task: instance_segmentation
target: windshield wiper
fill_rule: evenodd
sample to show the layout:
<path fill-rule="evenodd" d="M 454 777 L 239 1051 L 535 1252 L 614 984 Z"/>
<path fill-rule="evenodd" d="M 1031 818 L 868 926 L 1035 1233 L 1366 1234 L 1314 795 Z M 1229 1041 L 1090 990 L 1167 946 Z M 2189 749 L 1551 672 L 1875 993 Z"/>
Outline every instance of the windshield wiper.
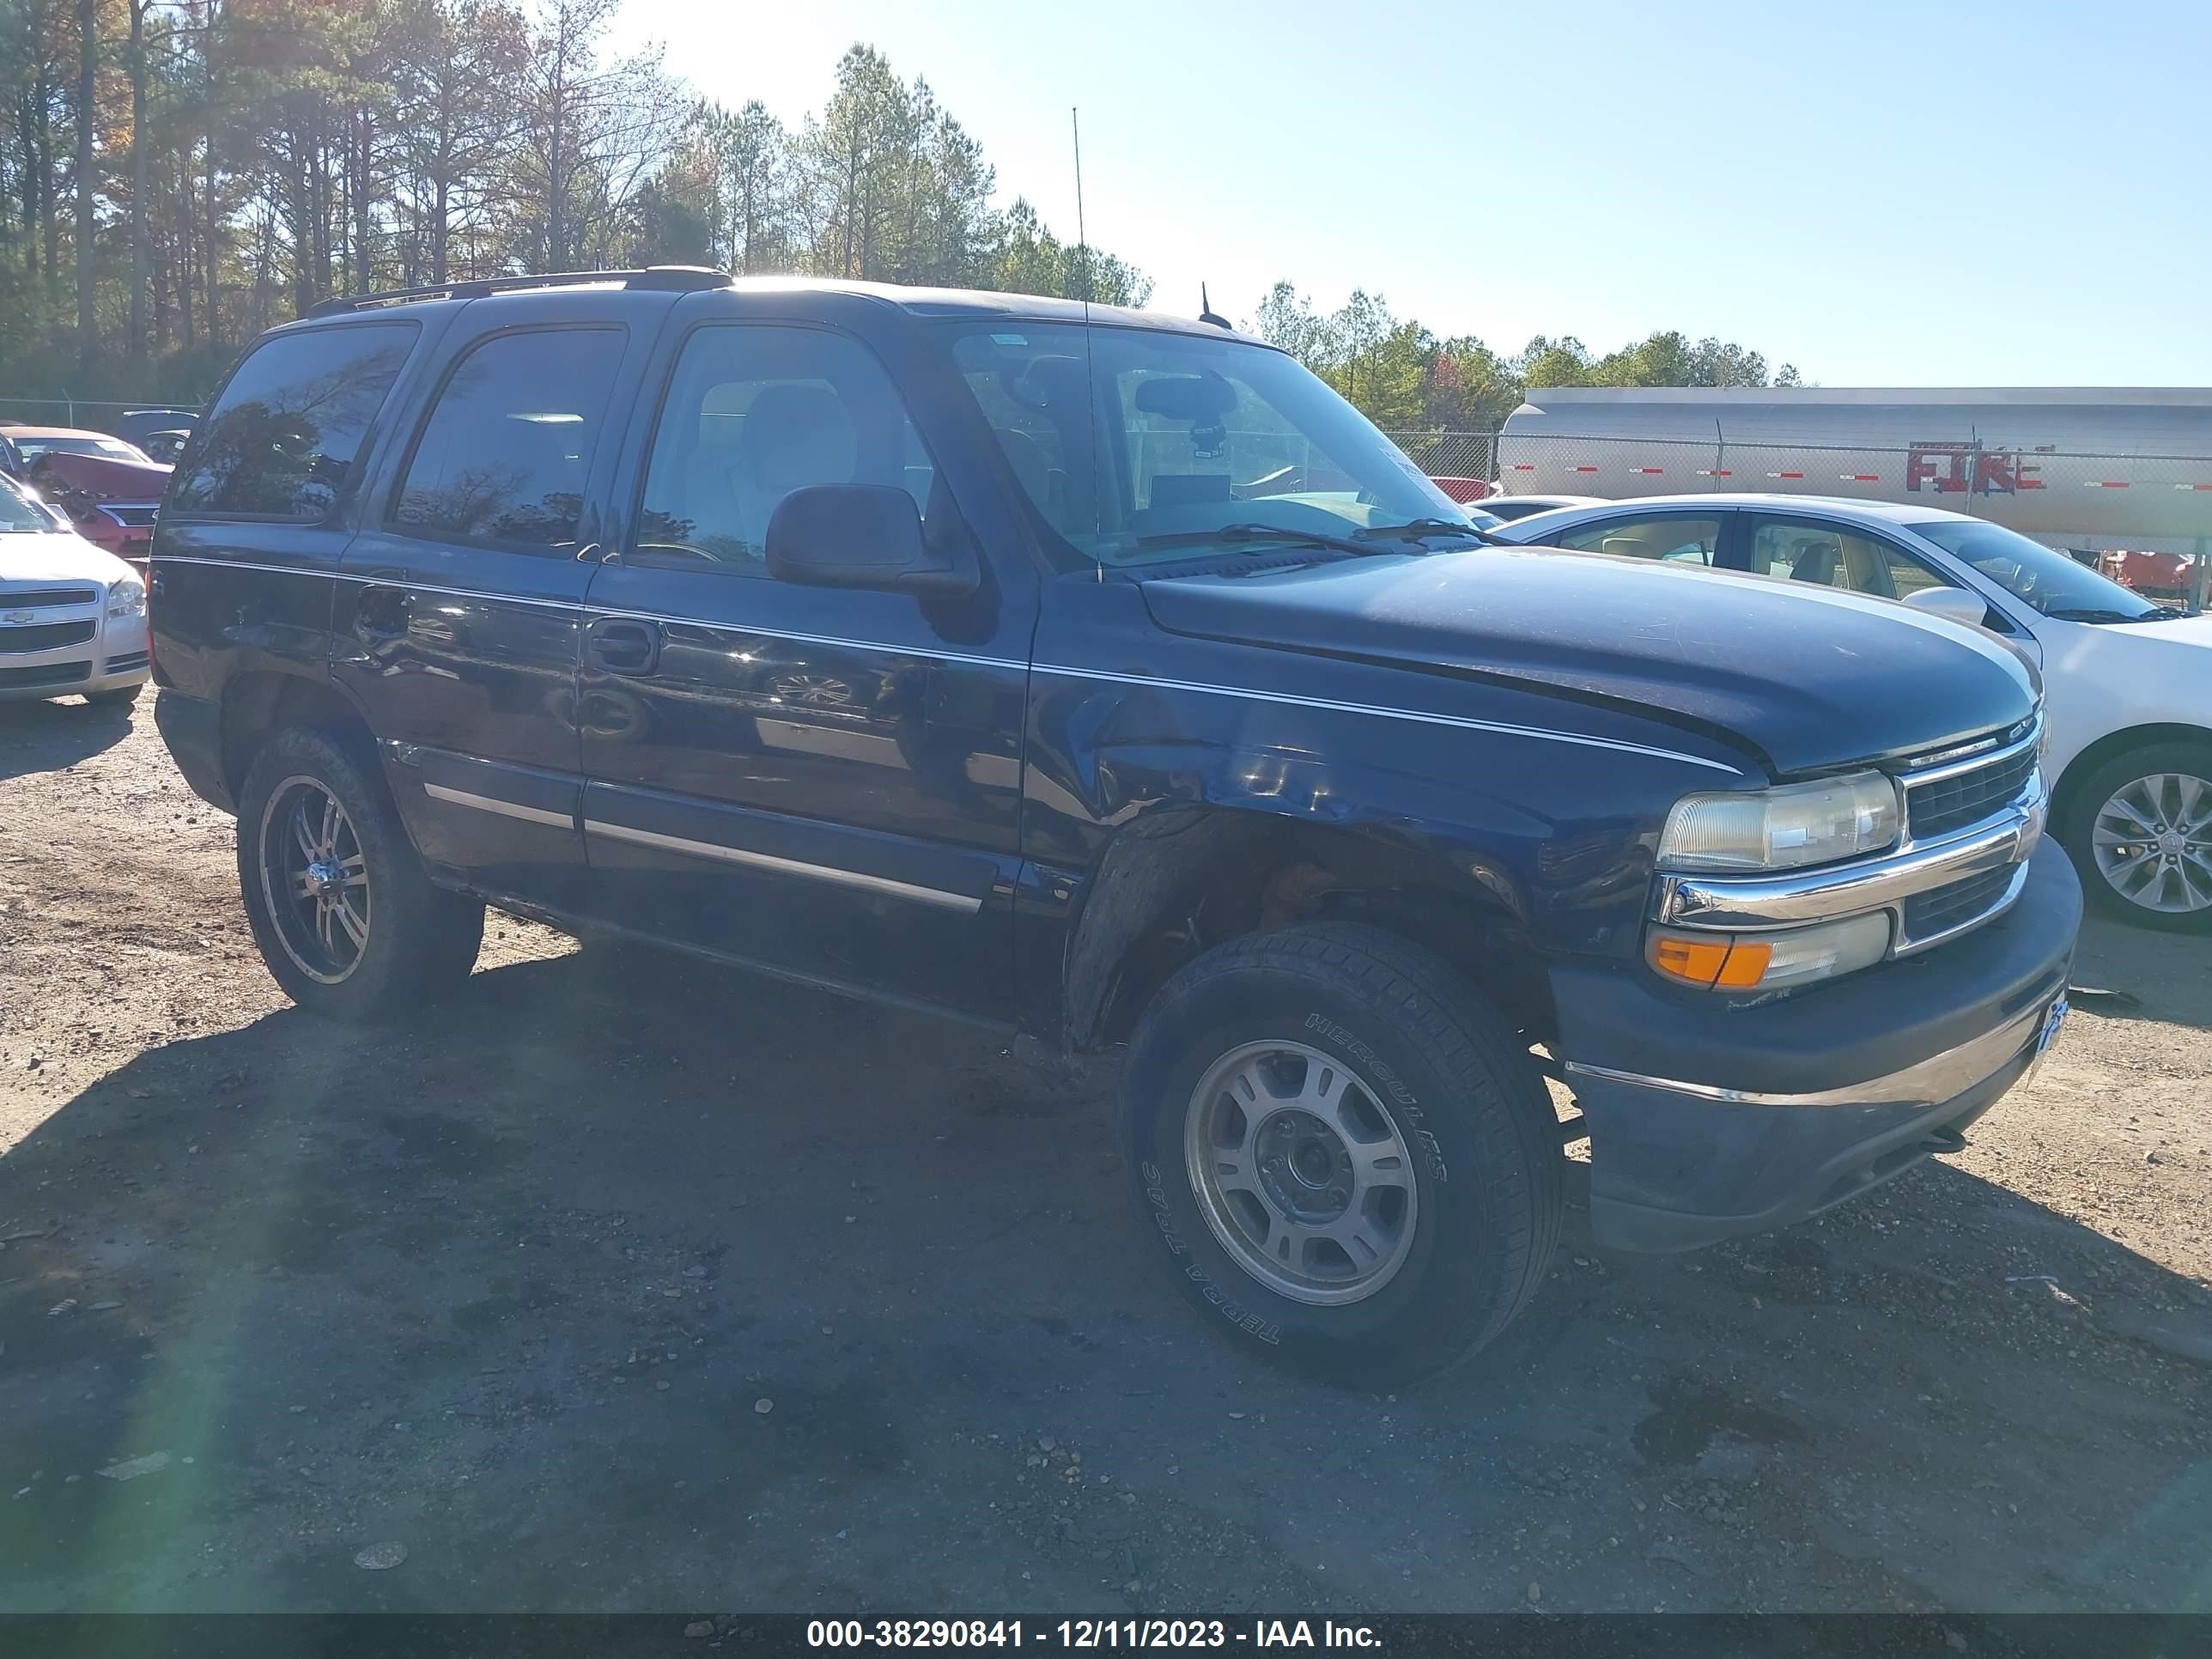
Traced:
<path fill-rule="evenodd" d="M 2140 613 L 2128 613 L 2108 608 L 2056 608 L 2042 613 L 2051 618 L 2087 623 L 2130 623 L 2169 619 L 2181 616 L 2185 613 L 2160 607 Z"/>
<path fill-rule="evenodd" d="M 1389 538 L 1412 540 L 1436 535 L 1449 534 L 1467 537 L 1487 544 L 1508 545 L 1483 529 L 1469 523 L 1431 518 L 1418 518 L 1401 525 L 1372 526 L 1352 532 L 1362 540 Z"/>
<path fill-rule="evenodd" d="M 1190 546 L 1224 544 L 1232 546 L 1270 541 L 1333 550 L 1355 556 L 1373 556 L 1392 551 L 1369 543 L 1320 532 L 1252 523 L 1234 523 L 1210 530 L 1155 534 L 1136 538 L 1134 544 L 1139 548 Z"/>

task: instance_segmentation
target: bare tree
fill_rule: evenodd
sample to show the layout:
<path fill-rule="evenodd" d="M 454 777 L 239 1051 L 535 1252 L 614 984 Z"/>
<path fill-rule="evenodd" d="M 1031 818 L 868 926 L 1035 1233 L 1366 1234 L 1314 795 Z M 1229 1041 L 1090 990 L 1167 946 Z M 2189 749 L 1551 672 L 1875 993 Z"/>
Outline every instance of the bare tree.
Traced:
<path fill-rule="evenodd" d="M 458 226 L 473 226 L 484 209 L 488 178 L 501 165 L 523 120 L 514 93 L 530 60 L 527 26 L 520 11 L 501 0 L 417 0 L 402 17 L 396 41 L 395 66 L 401 103 L 401 125 L 410 132 L 404 193 L 400 204 L 425 269 L 408 270 L 408 280 L 444 283 L 451 276 L 453 234 Z"/>
<path fill-rule="evenodd" d="M 99 46 L 97 0 L 77 0 L 79 68 L 77 92 L 75 185 L 75 221 L 77 292 L 77 349 L 80 373 L 89 374 L 97 357 L 97 273 L 95 245 L 94 159 Z"/>

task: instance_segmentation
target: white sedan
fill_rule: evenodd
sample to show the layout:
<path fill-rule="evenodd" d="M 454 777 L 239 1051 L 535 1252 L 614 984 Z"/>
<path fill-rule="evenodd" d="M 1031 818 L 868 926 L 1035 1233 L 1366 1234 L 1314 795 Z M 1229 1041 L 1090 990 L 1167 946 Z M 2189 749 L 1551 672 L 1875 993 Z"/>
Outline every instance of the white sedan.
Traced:
<path fill-rule="evenodd" d="M 1987 629 L 2007 640 L 2040 667 L 2046 690 L 2046 777 L 2052 786 L 2051 825 L 2077 864 L 2091 901 L 2110 914 L 2169 931 L 2212 933 L 2212 620 L 2150 602 L 2061 553 L 1988 521 L 1924 507 L 1751 494 L 1651 497 L 1536 514 L 1491 532 L 1494 539 L 1633 556 L 1820 584 L 1898 602 Z"/>
<path fill-rule="evenodd" d="M 0 477 L 0 701 L 42 699 L 78 693 L 94 704 L 123 704 L 135 697 L 151 673 L 144 585 L 129 565 L 78 535 L 66 518 L 15 481 Z"/>
<path fill-rule="evenodd" d="M 1559 509 L 1611 504 L 1601 497 L 1556 495 L 1510 495 L 1497 493 L 1480 497 L 1479 506 L 1495 519 L 1510 522 Z"/>

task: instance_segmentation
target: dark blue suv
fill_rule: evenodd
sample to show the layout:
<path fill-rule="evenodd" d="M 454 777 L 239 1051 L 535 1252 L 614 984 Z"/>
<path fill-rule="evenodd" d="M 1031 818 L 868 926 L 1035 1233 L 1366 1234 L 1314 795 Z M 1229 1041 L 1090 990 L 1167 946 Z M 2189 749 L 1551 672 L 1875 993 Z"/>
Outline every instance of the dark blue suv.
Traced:
<path fill-rule="evenodd" d="M 1850 596 L 1595 555 L 1493 546 L 1363 417 L 1287 356 L 1218 327 L 1058 301 L 656 270 L 491 283 L 335 302 L 252 344 L 196 430 L 162 507 L 153 570 L 160 728 L 195 790 L 235 815 L 245 907 L 273 975 L 301 1006 L 344 1018 L 380 1016 L 454 986 L 476 959 L 485 906 L 1025 1033 L 1060 1053 L 1127 1044 L 1121 1115 L 1135 1200 L 1175 1281 L 1218 1328 L 1315 1372 L 1375 1384 L 1440 1370 L 1498 1333 L 1541 1281 L 1565 1206 L 1566 1143 L 1589 1136 L 1592 1225 L 1601 1243 L 1674 1250 L 1806 1217 L 1941 1149 L 2033 1066 L 2062 1013 L 2080 890 L 2043 830 L 2037 690 L 2018 659 L 1972 631 Z"/>

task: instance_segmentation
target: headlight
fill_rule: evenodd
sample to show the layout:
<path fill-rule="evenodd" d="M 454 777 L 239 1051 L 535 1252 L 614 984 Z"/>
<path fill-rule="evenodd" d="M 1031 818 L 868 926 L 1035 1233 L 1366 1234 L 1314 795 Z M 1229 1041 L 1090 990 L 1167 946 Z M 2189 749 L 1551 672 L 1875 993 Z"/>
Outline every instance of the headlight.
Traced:
<path fill-rule="evenodd" d="M 1647 961 L 1664 977 L 1697 988 L 1748 993 L 1788 989 L 1852 972 L 1880 962 L 1889 950 L 1892 924 L 1884 912 L 1799 927 L 1735 934 L 1653 930 L 1647 945 Z"/>
<path fill-rule="evenodd" d="M 1686 796 L 1674 806 L 1661 837 L 1657 859 L 1662 870 L 1705 872 L 1768 872 L 1826 863 L 1889 848 L 1899 839 L 1902 815 L 1898 787 L 1888 776 L 1868 771 L 1836 779 L 1764 790 Z"/>
<path fill-rule="evenodd" d="M 146 613 L 146 592 L 143 585 L 134 578 L 125 578 L 108 590 L 106 613 L 108 619 L 121 620 L 143 617 Z"/>

